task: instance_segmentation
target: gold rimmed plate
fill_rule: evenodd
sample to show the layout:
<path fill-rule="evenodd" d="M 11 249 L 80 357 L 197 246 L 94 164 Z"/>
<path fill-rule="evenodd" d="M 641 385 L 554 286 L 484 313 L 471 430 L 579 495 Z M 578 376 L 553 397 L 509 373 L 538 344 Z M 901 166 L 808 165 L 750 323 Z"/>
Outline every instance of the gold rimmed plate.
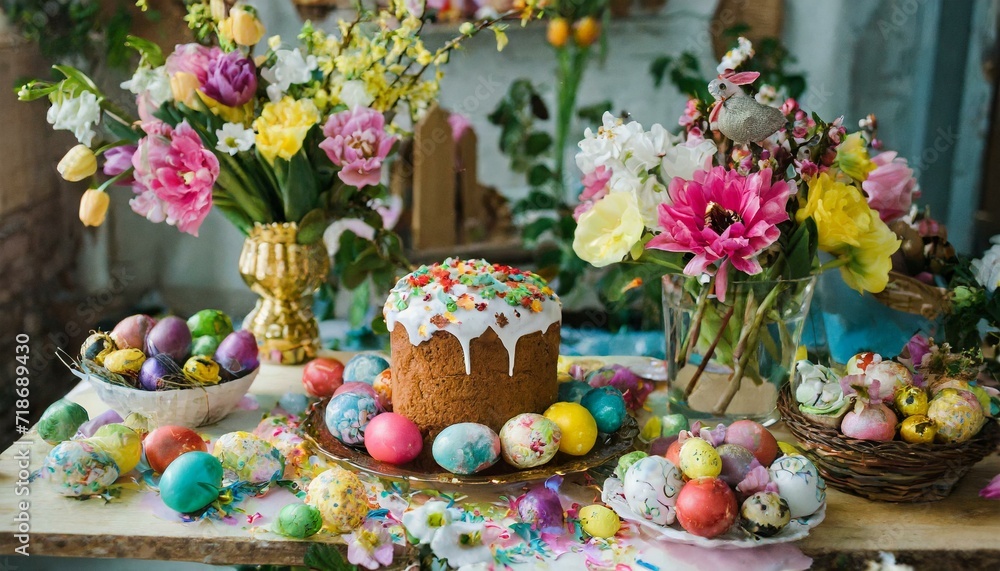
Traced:
<path fill-rule="evenodd" d="M 519 470 L 508 465 L 502 460 L 488 469 L 472 475 L 461 475 L 448 472 L 428 458 L 420 458 L 408 464 L 398 466 L 374 460 L 364 449 L 346 446 L 330 434 L 325 422 L 325 412 L 328 399 L 315 404 L 308 413 L 302 424 L 305 433 L 317 446 L 321 452 L 340 464 L 383 478 L 420 484 L 464 486 L 491 486 L 528 483 L 542 481 L 553 475 L 565 475 L 587 471 L 601 466 L 631 450 L 633 440 L 639 433 L 638 425 L 634 418 L 628 416 L 624 425 L 613 434 L 600 434 L 594 448 L 584 456 L 572 456 L 560 452 L 548 463 L 534 468 Z"/>

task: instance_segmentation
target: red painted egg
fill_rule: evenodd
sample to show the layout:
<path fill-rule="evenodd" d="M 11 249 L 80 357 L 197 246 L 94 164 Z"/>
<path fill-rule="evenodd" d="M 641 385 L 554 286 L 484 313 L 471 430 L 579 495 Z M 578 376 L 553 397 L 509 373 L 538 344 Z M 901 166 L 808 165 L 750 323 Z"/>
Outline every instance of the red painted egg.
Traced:
<path fill-rule="evenodd" d="M 735 495 L 728 485 L 719 478 L 702 477 L 687 482 L 678 494 L 675 507 L 677 520 L 687 532 L 703 537 L 714 538 L 724 533 L 737 521 L 738 509 Z"/>
<path fill-rule="evenodd" d="M 198 451 L 207 452 L 207 445 L 200 435 L 192 429 L 184 427 L 167 425 L 158 428 L 150 432 L 143 441 L 143 449 L 147 462 L 154 471 L 162 474 L 169 464 L 182 454 L 192 451 Z"/>
<path fill-rule="evenodd" d="M 727 428 L 725 442 L 731 444 L 737 444 L 746 448 L 751 451 L 760 464 L 766 467 L 771 465 L 777 456 L 778 452 L 777 442 L 773 435 L 761 424 L 751 420 L 740 420 L 733 423 Z"/>
<path fill-rule="evenodd" d="M 378 415 L 369 422 L 365 430 L 364 443 L 367 451 L 374 459 L 396 465 L 412 461 L 419 455 L 422 449 L 422 438 L 419 428 L 413 421 L 398 413 L 387 412 Z"/>
<path fill-rule="evenodd" d="M 679 440 L 674 440 L 669 446 L 664 454 L 665 458 L 675 465 L 674 466 L 679 468 L 680 464 L 680 454 L 681 444 Z"/>
<path fill-rule="evenodd" d="M 316 358 L 305 365 L 302 375 L 303 386 L 309 395 L 315 397 L 330 397 L 343 383 L 344 364 L 334 358 Z"/>

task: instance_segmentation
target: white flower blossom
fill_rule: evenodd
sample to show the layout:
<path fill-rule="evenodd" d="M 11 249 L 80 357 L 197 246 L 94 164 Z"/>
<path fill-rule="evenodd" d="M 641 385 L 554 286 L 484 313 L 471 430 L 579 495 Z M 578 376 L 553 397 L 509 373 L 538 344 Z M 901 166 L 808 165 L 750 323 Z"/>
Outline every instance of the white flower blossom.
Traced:
<path fill-rule="evenodd" d="M 404 514 L 402 518 L 402 522 L 408 534 L 417 540 L 420 545 L 431 543 L 440 530 L 454 521 L 461 514 L 458 510 L 448 507 L 448 503 L 440 500 L 431 500 L 419 507 Z"/>
<path fill-rule="evenodd" d="M 148 92 L 152 106 L 159 107 L 171 100 L 173 96 L 168 75 L 165 66 L 160 66 L 155 68 L 141 67 L 137 69 L 131 79 L 120 84 L 121 88 L 125 89 L 138 96 Z"/>
<path fill-rule="evenodd" d="M 720 74 L 724 73 L 727 69 L 735 70 L 748 59 L 752 58 L 755 54 L 752 44 L 746 37 L 739 37 L 737 47 L 727 52 L 723 57 L 716 70 Z"/>
<path fill-rule="evenodd" d="M 994 292 L 1000 284 L 1000 235 L 992 237 L 990 241 L 994 245 L 984 253 L 982 257 L 971 262 L 971 266 L 975 276 L 976 281 L 990 292 Z"/>
<path fill-rule="evenodd" d="M 712 158 L 717 151 L 715 143 L 709 139 L 699 139 L 690 141 L 671 147 L 662 158 L 661 165 L 661 172 L 665 181 L 669 182 L 672 178 L 679 177 L 686 180 L 692 180 L 695 171 L 710 169 Z"/>
<path fill-rule="evenodd" d="M 431 542 L 431 549 L 436 557 L 447 560 L 450 567 L 457 568 L 462 568 L 494 560 L 491 548 L 483 540 L 482 534 L 485 526 L 483 522 L 463 522 L 459 521 L 446 525 L 438 530 Z"/>
<path fill-rule="evenodd" d="M 368 92 L 363 81 L 359 80 L 347 80 L 342 86 L 340 92 L 340 100 L 350 109 L 357 107 L 367 107 L 375 100 Z"/>
<path fill-rule="evenodd" d="M 52 102 L 47 114 L 47 121 L 52 124 L 54 129 L 72 131 L 79 142 L 89 147 L 96 133 L 93 128 L 101 119 L 101 110 L 97 97 L 94 93 L 87 91 L 76 97 L 60 99 Z"/>
<path fill-rule="evenodd" d="M 831 413 L 839 411 L 847 402 L 838 377 L 833 371 L 826 367 L 814 364 L 807 360 L 797 361 L 796 368 L 797 374 L 799 379 L 795 394 L 796 399 L 800 404 L 817 413 Z"/>
<path fill-rule="evenodd" d="M 784 99 L 779 97 L 779 92 L 776 87 L 770 84 L 762 84 L 755 96 L 755 100 L 759 103 L 774 107 L 780 107 L 781 103 Z"/>
<path fill-rule="evenodd" d="M 274 65 L 261 70 L 261 75 L 269 84 L 266 90 L 269 98 L 273 103 L 279 101 L 291 85 L 305 83 L 312 79 L 312 71 L 318 68 L 317 58 L 313 55 L 304 56 L 298 47 L 293 50 L 281 49 L 275 51 L 276 61 Z"/>
<path fill-rule="evenodd" d="M 238 152 L 248 150 L 255 144 L 255 134 L 253 130 L 245 128 L 243 125 L 234 123 L 225 123 L 221 129 L 216 130 L 216 135 L 218 139 L 216 150 L 234 155 Z"/>

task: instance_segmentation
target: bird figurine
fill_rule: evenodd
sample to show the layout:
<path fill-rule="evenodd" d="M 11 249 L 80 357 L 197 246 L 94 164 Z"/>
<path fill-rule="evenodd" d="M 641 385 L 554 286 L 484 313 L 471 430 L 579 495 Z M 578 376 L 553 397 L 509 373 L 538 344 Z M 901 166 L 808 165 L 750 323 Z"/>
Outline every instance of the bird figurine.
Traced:
<path fill-rule="evenodd" d="M 744 72 L 736 73 L 732 70 L 727 70 L 708 84 L 708 91 L 716 100 L 709 117 L 710 125 L 717 125 L 717 130 L 737 144 L 762 141 L 786 125 L 786 119 L 779 109 L 759 103 L 750 95 L 742 90 L 739 86 L 752 84 L 759 76 L 759 72 Z"/>

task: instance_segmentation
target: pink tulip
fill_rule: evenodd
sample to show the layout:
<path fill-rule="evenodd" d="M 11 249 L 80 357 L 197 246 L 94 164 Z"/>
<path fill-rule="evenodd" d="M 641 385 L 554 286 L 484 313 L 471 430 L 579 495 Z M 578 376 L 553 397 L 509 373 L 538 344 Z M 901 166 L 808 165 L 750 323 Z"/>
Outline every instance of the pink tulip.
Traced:
<path fill-rule="evenodd" d="M 869 173 L 868 178 L 862 183 L 862 187 L 868 197 L 869 204 L 873 209 L 877 210 L 882 221 L 889 223 L 901 217 L 909 212 L 913 199 L 920 196 L 920 191 L 912 170 L 908 165 L 906 159 L 897 157 L 897 153 L 889 151 L 878 154 L 872 160 L 876 165 L 875 169 Z"/>
<path fill-rule="evenodd" d="M 341 167 L 338 177 L 346 184 L 360 188 L 369 185 L 376 185 L 380 182 L 382 164 L 398 138 L 386 133 L 384 116 L 378 111 L 365 107 L 357 107 L 332 115 L 322 129 L 326 139 L 319 145 L 335 165 Z"/>
<path fill-rule="evenodd" d="M 176 45 L 174 52 L 168 56 L 165 63 L 167 74 L 173 75 L 179 72 L 189 73 L 197 77 L 200 84 L 204 85 L 208 77 L 210 63 L 214 60 L 223 56 L 223 52 L 217 47 L 209 47 L 194 43 Z"/>

